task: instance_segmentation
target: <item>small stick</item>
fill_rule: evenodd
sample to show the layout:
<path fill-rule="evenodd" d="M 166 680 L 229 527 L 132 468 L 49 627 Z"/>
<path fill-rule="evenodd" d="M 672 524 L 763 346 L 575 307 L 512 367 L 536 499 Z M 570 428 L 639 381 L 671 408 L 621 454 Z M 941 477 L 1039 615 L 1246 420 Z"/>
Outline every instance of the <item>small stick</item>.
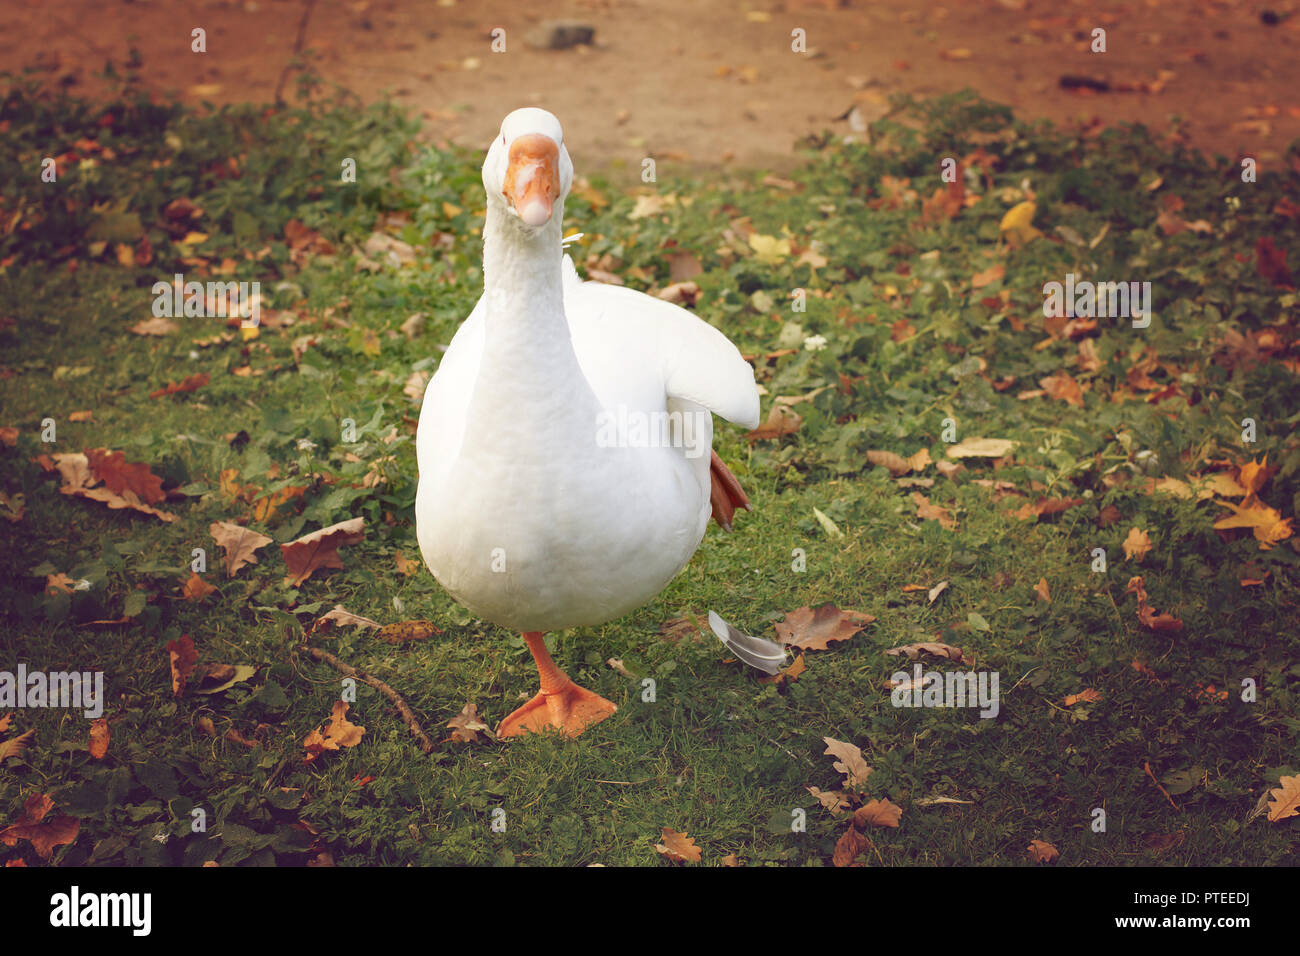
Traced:
<path fill-rule="evenodd" d="M 1172 799 L 1172 798 L 1155 777 L 1151 769 L 1149 762 L 1144 762 L 1145 773 L 1153 782 L 1175 810 L 1181 812 L 1180 808 Z"/>
<path fill-rule="evenodd" d="M 277 106 L 283 106 L 284 102 L 282 94 L 284 85 L 296 61 L 297 56 L 301 53 L 305 38 L 306 29 L 317 0 L 304 0 L 303 12 L 299 24 L 291 58 L 284 68 L 280 76 L 275 89 L 274 98 Z"/>
<path fill-rule="evenodd" d="M 326 651 L 300 644 L 297 649 L 301 653 L 305 653 L 317 660 L 329 664 L 347 676 L 361 680 L 374 688 L 391 701 L 405 720 L 410 731 L 417 739 L 424 753 L 429 754 L 435 749 L 435 745 L 422 728 L 412 711 L 400 695 L 384 682 L 348 664 Z"/>

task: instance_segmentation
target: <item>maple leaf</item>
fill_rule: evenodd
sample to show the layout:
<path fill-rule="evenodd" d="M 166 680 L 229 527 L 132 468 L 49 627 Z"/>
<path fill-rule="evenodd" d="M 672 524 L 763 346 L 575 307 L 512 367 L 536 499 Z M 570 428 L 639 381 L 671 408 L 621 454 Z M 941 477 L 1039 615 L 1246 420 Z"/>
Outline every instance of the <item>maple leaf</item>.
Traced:
<path fill-rule="evenodd" d="M 963 654 L 961 649 L 941 642 L 919 642 L 888 649 L 883 653 L 894 656 L 905 655 L 911 660 L 915 660 L 921 651 L 938 657 L 947 658 L 959 663 L 963 661 Z"/>
<path fill-rule="evenodd" d="M 1292 536 L 1292 519 L 1283 519 L 1278 511 L 1256 500 L 1247 507 L 1242 507 L 1223 500 L 1217 502 L 1235 512 L 1232 516 L 1222 518 L 1212 526 L 1216 529 L 1251 528 L 1255 537 L 1260 543 L 1260 550 L 1268 550 L 1281 541 Z"/>
<path fill-rule="evenodd" d="M 775 684 L 779 687 L 783 687 L 796 680 L 806 670 L 805 657 L 801 652 L 791 664 L 773 676 L 758 678 L 758 682 Z"/>
<path fill-rule="evenodd" d="M 832 860 L 834 867 L 853 867 L 858 856 L 871 846 L 871 842 L 858 829 L 855 825 L 851 824 L 836 844 Z"/>
<path fill-rule="evenodd" d="M 188 602 L 199 602 L 218 590 L 216 587 L 209 584 L 193 571 L 190 576 L 181 587 L 182 599 Z"/>
<path fill-rule="evenodd" d="M 1253 459 L 1240 467 L 1238 478 L 1240 486 L 1247 496 L 1256 496 L 1262 488 L 1272 470 L 1267 465 L 1267 454 L 1258 463 Z"/>
<path fill-rule="evenodd" d="M 842 791 L 825 792 L 814 786 L 805 787 L 820 803 L 826 809 L 830 810 L 833 815 L 837 815 L 847 808 L 849 803 Z"/>
<path fill-rule="evenodd" d="M 210 533 L 216 542 L 225 552 L 225 565 L 228 577 L 233 577 L 244 565 L 257 563 L 256 551 L 271 543 L 273 539 L 242 526 L 227 522 L 215 522 L 210 525 Z"/>
<path fill-rule="evenodd" d="M 166 499 L 166 495 L 162 488 L 162 479 L 152 474 L 148 466 L 142 463 L 127 463 L 123 452 L 113 452 L 101 448 L 84 450 L 90 470 L 115 495 L 125 496 L 129 490 L 139 500 L 153 505 Z"/>
<path fill-rule="evenodd" d="M 1040 379 L 1039 384 L 1052 397 L 1066 402 L 1077 407 L 1084 407 L 1084 401 L 1082 389 L 1078 382 L 1068 374 L 1062 371 L 1052 376 Z"/>
<path fill-rule="evenodd" d="M 338 523 L 301 537 L 280 547 L 289 572 L 285 579 L 285 585 L 299 586 L 317 570 L 324 568 L 341 569 L 345 566 L 337 552 L 338 547 L 359 543 L 363 537 L 364 518 L 358 517 Z"/>
<path fill-rule="evenodd" d="M 41 858 L 48 860 L 56 846 L 70 844 L 75 841 L 79 831 L 80 820 L 67 815 L 58 815 L 48 822 L 42 822 L 54 806 L 52 799 L 46 794 L 34 794 L 25 801 L 23 814 L 17 822 L 0 830 L 0 843 L 13 848 L 21 838 L 28 840 Z"/>
<path fill-rule="evenodd" d="M 194 670 L 197 662 L 197 656 L 191 637 L 187 634 L 176 640 L 170 641 L 166 646 L 169 655 L 169 659 L 172 676 L 172 685 L 174 695 L 179 697 L 183 693 L 186 682 Z"/>
<path fill-rule="evenodd" d="M 90 730 L 88 750 L 93 759 L 102 760 L 108 752 L 111 736 L 111 732 L 107 718 L 101 717 L 92 722 Z"/>
<path fill-rule="evenodd" d="M 846 742 L 823 736 L 823 741 L 828 745 L 824 753 L 838 758 L 833 764 L 834 769 L 845 776 L 843 786 L 852 787 L 865 782 L 874 769 L 865 763 L 860 748 Z"/>
<path fill-rule="evenodd" d="M 20 735 L 4 742 L 0 743 L 0 765 L 9 757 L 18 756 L 34 742 L 35 736 L 35 730 L 31 729 Z M 7 723 L 3 729 L 7 729 Z"/>
<path fill-rule="evenodd" d="M 1122 544 L 1123 551 L 1127 559 L 1136 559 L 1139 563 L 1152 550 L 1152 544 L 1148 534 L 1135 526 L 1130 531 Z"/>
<path fill-rule="evenodd" d="M 803 650 L 826 650 L 830 642 L 847 640 L 864 629 L 865 625 L 875 620 L 874 616 L 855 611 L 843 611 L 828 603 L 815 611 L 806 606 L 787 613 L 785 620 L 774 625 L 780 642 Z"/>
<path fill-rule="evenodd" d="M 492 736 L 489 727 L 478 716 L 475 704 L 467 702 L 461 712 L 450 720 L 445 726 L 452 729 L 450 739 L 459 742 L 477 742 L 481 733 L 485 733 L 489 738 Z"/>
<path fill-rule="evenodd" d="M 873 799 L 855 811 L 853 818 L 854 826 L 864 829 L 868 826 L 895 828 L 899 826 L 901 815 L 904 810 L 887 799 L 880 800 Z"/>
<path fill-rule="evenodd" d="M 702 850 L 695 844 L 694 840 L 684 833 L 679 833 L 666 827 L 661 830 L 663 843 L 655 844 L 655 849 L 662 855 L 667 857 L 675 862 L 700 862 L 702 858 Z"/>
<path fill-rule="evenodd" d="M 1030 862 L 1039 863 L 1055 863 L 1059 856 L 1059 851 L 1051 843 L 1035 839 L 1029 843 L 1027 856 Z"/>
<path fill-rule="evenodd" d="M 303 763 L 310 763 L 326 751 L 336 751 L 344 747 L 354 747 L 359 744 L 365 732 L 365 728 L 351 723 L 345 717 L 349 705 L 340 699 L 334 703 L 329 724 L 310 732 L 303 742 L 307 751 Z"/>
<path fill-rule="evenodd" d="M 1276 822 L 1294 816 L 1300 815 L 1300 775 L 1294 776 L 1281 776 L 1279 780 L 1280 787 L 1269 791 L 1268 818 L 1269 822 Z"/>
<path fill-rule="evenodd" d="M 1092 688 L 1088 688 L 1077 694 L 1067 695 L 1064 699 L 1064 706 L 1070 707 L 1077 703 L 1091 703 L 1100 700 L 1102 696 L 1100 692 Z"/>

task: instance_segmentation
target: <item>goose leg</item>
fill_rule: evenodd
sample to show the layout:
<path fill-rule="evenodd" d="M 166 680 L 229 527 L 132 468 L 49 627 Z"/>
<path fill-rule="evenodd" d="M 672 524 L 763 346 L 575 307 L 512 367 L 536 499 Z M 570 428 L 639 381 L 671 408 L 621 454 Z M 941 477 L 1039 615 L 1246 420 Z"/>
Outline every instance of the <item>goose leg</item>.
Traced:
<path fill-rule="evenodd" d="M 556 667 L 545 646 L 541 632 L 527 632 L 522 635 L 533 656 L 539 673 L 541 689 L 538 694 L 503 720 L 498 730 L 498 737 L 520 736 L 529 731 L 539 733 L 549 729 L 559 729 L 571 736 L 576 736 L 588 727 L 612 715 L 617 709 L 616 705 L 594 693 L 579 687 L 563 672 Z"/>

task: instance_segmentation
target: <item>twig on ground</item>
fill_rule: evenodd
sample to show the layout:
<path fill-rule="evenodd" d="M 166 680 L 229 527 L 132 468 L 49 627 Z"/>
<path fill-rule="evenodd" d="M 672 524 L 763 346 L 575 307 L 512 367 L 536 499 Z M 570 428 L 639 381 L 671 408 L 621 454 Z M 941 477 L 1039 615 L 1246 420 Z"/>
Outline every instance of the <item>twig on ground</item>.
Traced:
<path fill-rule="evenodd" d="M 406 721 L 409 729 L 419 742 L 422 750 L 427 754 L 435 750 L 435 745 L 424 731 L 410 708 L 399 694 L 384 682 L 344 662 L 329 652 L 303 644 L 296 648 L 301 653 L 305 653 L 317 660 L 329 664 L 344 674 L 362 681 L 373 687 L 392 702 Z"/>

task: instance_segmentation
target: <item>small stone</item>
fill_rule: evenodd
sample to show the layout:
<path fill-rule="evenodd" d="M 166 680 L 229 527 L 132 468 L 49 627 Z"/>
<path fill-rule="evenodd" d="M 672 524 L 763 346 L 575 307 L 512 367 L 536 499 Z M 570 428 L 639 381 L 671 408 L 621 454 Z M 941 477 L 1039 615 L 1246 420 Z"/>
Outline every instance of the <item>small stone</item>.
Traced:
<path fill-rule="evenodd" d="M 541 23 L 526 34 L 525 41 L 536 48 L 558 50 L 593 43 L 595 28 L 590 24 L 575 20 L 548 20 Z"/>

